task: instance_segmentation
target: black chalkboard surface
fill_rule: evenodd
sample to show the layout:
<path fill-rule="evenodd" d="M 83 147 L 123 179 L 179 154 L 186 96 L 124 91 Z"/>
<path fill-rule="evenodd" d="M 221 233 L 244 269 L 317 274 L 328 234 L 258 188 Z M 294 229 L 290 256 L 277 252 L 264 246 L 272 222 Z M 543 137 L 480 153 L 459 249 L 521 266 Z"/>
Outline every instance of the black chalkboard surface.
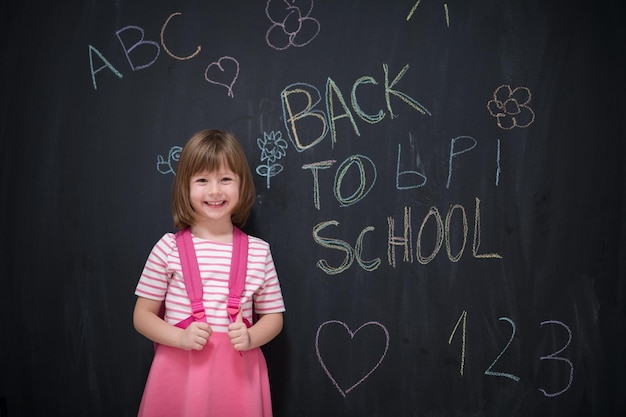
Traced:
<path fill-rule="evenodd" d="M 580 5 L 541 0 L 397 1 L 96 1 L 12 2 L 2 5 L 0 91 L 1 216 L 4 231 L 0 249 L 0 416 L 135 416 L 152 356 L 152 345 L 132 329 L 133 291 L 150 248 L 164 232 L 172 230 L 169 200 L 180 148 L 191 134 L 208 126 L 232 131 L 242 140 L 255 178 L 258 197 L 245 231 L 271 242 L 287 308 L 283 333 L 266 347 L 276 417 L 313 416 L 618 416 L 626 413 L 625 313 L 626 225 L 624 10 L 616 1 L 595 1 Z"/>

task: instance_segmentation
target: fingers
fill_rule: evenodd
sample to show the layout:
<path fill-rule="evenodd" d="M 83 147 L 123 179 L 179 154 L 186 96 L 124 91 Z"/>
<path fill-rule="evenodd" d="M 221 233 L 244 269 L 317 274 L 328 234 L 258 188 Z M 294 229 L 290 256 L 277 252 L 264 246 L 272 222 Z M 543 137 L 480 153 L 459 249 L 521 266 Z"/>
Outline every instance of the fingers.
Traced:
<path fill-rule="evenodd" d="M 190 327 L 194 326 L 201 330 L 203 330 L 209 333 L 209 336 L 212 332 L 212 330 L 210 326 L 207 322 L 194 322 L 190 324 Z"/>
<path fill-rule="evenodd" d="M 248 330 L 246 326 L 243 322 L 238 319 L 235 323 L 232 323 L 229 327 L 228 335 L 231 343 L 235 349 L 235 350 L 242 351 L 249 349 L 250 345 L 250 338 Z"/>
<path fill-rule="evenodd" d="M 202 350 L 207 344 L 212 332 L 210 325 L 205 322 L 193 322 L 182 333 L 180 347 L 186 350 Z M 228 337 L 235 350 L 240 351 L 244 351 L 250 349 L 251 345 L 250 335 L 247 327 L 239 313 L 236 321 L 228 326 Z"/>
<path fill-rule="evenodd" d="M 188 328 L 184 330 L 183 336 L 182 347 L 186 350 L 202 350 L 207 343 L 212 331 L 208 323 L 204 322 L 195 322 L 190 324 Z"/>

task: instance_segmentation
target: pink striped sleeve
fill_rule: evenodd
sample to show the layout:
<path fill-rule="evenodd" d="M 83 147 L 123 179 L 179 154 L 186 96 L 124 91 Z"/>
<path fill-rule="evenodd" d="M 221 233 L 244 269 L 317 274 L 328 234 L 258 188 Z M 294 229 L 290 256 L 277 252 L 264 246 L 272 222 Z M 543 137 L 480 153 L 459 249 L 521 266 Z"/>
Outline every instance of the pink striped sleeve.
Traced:
<path fill-rule="evenodd" d="M 264 282 L 255 297 L 254 303 L 255 313 L 262 314 L 279 313 L 285 311 L 285 307 L 281 289 L 276 270 L 269 246 L 266 242 L 262 242 L 265 243 L 264 258 L 254 266 L 263 270 Z"/>
<path fill-rule="evenodd" d="M 148 257 L 136 288 L 135 295 L 155 300 L 163 300 L 167 291 L 168 284 L 171 277 L 171 272 L 168 268 L 168 257 L 174 247 L 174 234 L 167 233 L 155 244 Z"/>

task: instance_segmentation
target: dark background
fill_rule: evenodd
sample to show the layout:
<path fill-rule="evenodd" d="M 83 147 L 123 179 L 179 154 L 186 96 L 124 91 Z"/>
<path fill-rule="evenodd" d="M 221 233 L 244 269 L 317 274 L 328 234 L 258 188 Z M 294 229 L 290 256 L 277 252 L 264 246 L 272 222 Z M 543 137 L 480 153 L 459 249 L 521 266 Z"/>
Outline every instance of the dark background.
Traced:
<path fill-rule="evenodd" d="M 150 248 L 163 233 L 172 229 L 169 201 L 175 163 L 156 165 L 197 130 L 213 126 L 234 132 L 244 144 L 252 170 L 266 163 L 256 138 L 283 137 L 287 152 L 271 162 L 284 168 L 270 178 L 254 173 L 258 199 L 245 230 L 271 242 L 287 308 L 283 333 L 266 347 L 276 416 L 616 416 L 625 414 L 625 168 L 624 13 L 616 1 L 572 3 L 537 0 L 421 1 L 408 19 L 415 1 L 326 1 L 308 2 L 256 1 L 22 1 L 4 2 L 0 9 L 0 145 L 2 238 L 0 242 L 0 416 L 135 416 L 152 355 L 152 345 L 132 329 L 133 291 Z M 327 116 L 333 107 L 335 133 L 299 153 L 285 123 L 281 91 L 296 85 L 322 94 L 315 108 Z M 534 121 L 526 127 L 500 128 L 487 106 L 500 85 L 529 90 Z M 208 65 L 227 55 L 240 64 L 232 91 L 204 79 Z M 309 146 L 319 134 L 320 120 L 309 116 L 295 124 L 300 142 Z M 420 103 L 431 114 L 422 114 L 393 92 L 385 98 L 385 66 L 389 85 L 408 66 L 393 88 Z M 359 107 L 367 114 L 385 113 L 379 124 L 360 119 L 350 100 L 354 83 Z M 410 253 L 387 242 L 404 234 L 406 210 Z M 337 161 L 318 172 L 318 195 L 308 163 Z M 353 262 L 339 274 L 328 274 L 316 265 L 322 260 L 335 269 L 347 259 Z M 289 103 L 296 112 L 306 109 L 304 94 L 292 93 Z M 165 45 L 180 58 L 199 53 L 186 61 L 173 58 L 162 48 L 161 30 L 172 15 L 164 32 Z M 445 226 L 438 251 L 436 210 Z M 451 141 L 457 137 L 455 153 L 473 144 L 475 148 L 451 158 Z M 116 32 L 132 25 L 120 35 L 137 70 L 133 70 Z M 233 79 L 234 70 L 224 61 L 223 83 Z M 267 40 L 271 19 L 282 24 Z M 92 77 L 91 69 L 105 65 L 95 50 L 110 64 Z M 436 254 L 431 261 L 418 262 L 417 255 Z M 377 83 L 357 84 L 366 75 Z M 339 204 L 354 194 L 355 204 Z M 360 188 L 359 161 L 365 186 Z"/>

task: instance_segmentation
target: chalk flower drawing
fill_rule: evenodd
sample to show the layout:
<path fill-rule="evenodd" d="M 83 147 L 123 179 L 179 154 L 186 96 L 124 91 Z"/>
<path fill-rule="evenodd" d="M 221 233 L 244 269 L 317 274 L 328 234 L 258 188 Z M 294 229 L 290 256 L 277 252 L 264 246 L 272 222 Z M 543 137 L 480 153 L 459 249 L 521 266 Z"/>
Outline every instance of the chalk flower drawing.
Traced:
<path fill-rule="evenodd" d="M 167 174 L 172 173 L 170 174 L 176 175 L 175 169 L 173 163 L 178 161 L 180 159 L 180 155 L 182 151 L 182 147 L 178 146 L 175 146 L 170 149 L 167 160 L 166 162 L 162 155 L 157 155 L 157 163 L 156 167 L 158 171 L 162 174 Z"/>
<path fill-rule="evenodd" d="M 496 117 L 498 126 L 503 129 L 510 130 L 516 127 L 525 128 L 534 122 L 535 115 L 532 109 L 528 105 L 531 100 L 531 93 L 529 89 L 525 87 L 518 87 L 513 89 L 508 85 L 500 85 L 494 92 L 493 99 L 488 102 L 487 106 L 490 113 L 493 117 Z"/>
<path fill-rule="evenodd" d="M 283 166 L 280 164 L 275 164 L 275 162 L 285 156 L 288 145 L 287 141 L 282 138 L 282 134 L 280 131 L 276 132 L 273 131 L 268 134 L 264 131 L 263 138 L 257 138 L 257 144 L 261 151 L 261 161 L 267 161 L 265 165 L 260 165 L 255 169 L 258 175 L 266 177 L 266 184 L 268 190 L 270 187 L 270 178 L 278 174 L 283 170 Z"/>
<path fill-rule="evenodd" d="M 318 21 L 310 16 L 313 6 L 313 0 L 268 0 L 265 11 L 268 18 L 272 23 L 266 34 L 266 41 L 269 46 L 277 50 L 285 50 L 291 46 L 298 47 L 303 47 L 312 41 L 318 34 L 320 30 L 320 25 Z"/>

